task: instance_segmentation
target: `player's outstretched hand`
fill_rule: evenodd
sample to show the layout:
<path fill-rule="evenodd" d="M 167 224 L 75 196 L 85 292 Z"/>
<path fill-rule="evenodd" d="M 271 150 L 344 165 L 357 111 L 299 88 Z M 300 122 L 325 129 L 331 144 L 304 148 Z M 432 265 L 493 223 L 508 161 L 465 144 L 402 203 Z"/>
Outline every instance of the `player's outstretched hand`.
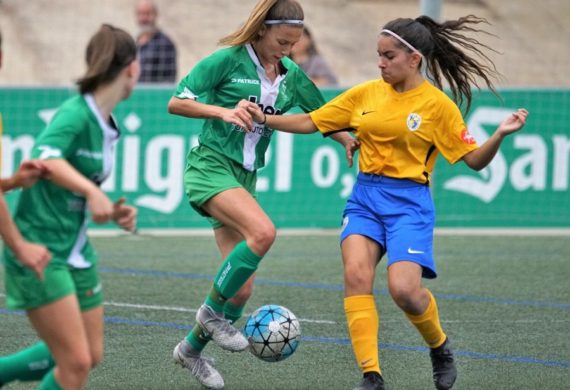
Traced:
<path fill-rule="evenodd" d="M 360 142 L 355 138 L 348 136 L 352 139 L 346 141 L 344 144 L 348 166 L 351 167 L 353 166 L 353 159 L 354 155 L 356 152 L 360 147 Z"/>
<path fill-rule="evenodd" d="M 138 211 L 136 207 L 131 206 L 125 204 L 126 200 L 125 196 L 121 198 L 113 204 L 113 220 L 118 225 L 125 230 L 130 232 L 134 232 L 136 228 L 137 215 Z"/>
<path fill-rule="evenodd" d="M 513 133 L 521 129 L 525 125 L 528 114 L 528 110 L 521 108 L 514 112 L 502 121 L 497 130 L 501 134 L 499 135 L 505 136 Z"/>
<path fill-rule="evenodd" d="M 40 280 L 43 280 L 45 268 L 51 259 L 51 254 L 45 246 L 33 243 L 24 240 L 16 247 L 14 252 L 20 263 L 32 270 Z"/>
<path fill-rule="evenodd" d="M 28 188 L 35 184 L 40 178 L 46 175 L 50 172 L 48 168 L 42 160 L 30 160 L 22 162 L 22 163 L 12 178 L 4 180 L 2 187 L 4 191 L 6 191 L 17 188 Z"/>

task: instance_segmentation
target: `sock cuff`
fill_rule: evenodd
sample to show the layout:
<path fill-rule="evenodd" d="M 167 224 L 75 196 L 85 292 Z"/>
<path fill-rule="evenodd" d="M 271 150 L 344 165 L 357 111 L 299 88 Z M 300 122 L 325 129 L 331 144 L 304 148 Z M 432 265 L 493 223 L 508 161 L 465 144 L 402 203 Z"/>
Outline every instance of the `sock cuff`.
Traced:
<path fill-rule="evenodd" d="M 346 313 L 365 310 L 376 310 L 376 306 L 374 298 L 374 295 L 354 295 L 356 296 L 344 297 L 344 308 Z"/>
<path fill-rule="evenodd" d="M 255 267 L 257 266 L 263 257 L 258 255 L 251 250 L 247 244 L 245 240 L 237 244 L 233 251 L 238 255 L 239 255 L 239 259 L 245 263 Z"/>
<path fill-rule="evenodd" d="M 238 319 L 242 316 L 244 309 L 245 306 L 238 306 L 228 301 L 228 302 L 225 303 L 224 308 L 224 314 L 226 318 L 232 318 Z"/>

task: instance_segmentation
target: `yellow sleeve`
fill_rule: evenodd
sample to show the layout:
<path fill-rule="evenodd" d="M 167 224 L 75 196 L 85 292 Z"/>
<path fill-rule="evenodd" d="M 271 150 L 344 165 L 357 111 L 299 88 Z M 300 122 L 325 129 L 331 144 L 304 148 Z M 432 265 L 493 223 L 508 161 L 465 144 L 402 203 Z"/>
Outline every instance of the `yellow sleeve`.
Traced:
<path fill-rule="evenodd" d="M 447 98 L 442 103 L 440 121 L 440 126 L 435 130 L 434 143 L 437 149 L 449 163 L 454 164 L 468 153 L 478 148 L 476 141 L 469 133 L 462 115 L 459 109 L 452 100 Z"/>
<path fill-rule="evenodd" d="M 361 116 L 358 114 L 358 110 L 362 104 L 363 85 L 359 85 L 344 92 L 330 101 L 320 108 L 310 113 L 311 119 L 321 133 L 325 135 L 337 131 L 347 129 L 358 129 Z"/>

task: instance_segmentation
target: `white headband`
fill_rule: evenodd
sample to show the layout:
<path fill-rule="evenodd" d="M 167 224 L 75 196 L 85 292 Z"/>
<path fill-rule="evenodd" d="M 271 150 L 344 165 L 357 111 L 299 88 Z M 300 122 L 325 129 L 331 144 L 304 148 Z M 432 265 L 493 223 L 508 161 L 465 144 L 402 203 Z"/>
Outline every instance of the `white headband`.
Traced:
<path fill-rule="evenodd" d="M 265 20 L 263 24 L 270 25 L 284 24 L 304 26 L 304 22 L 303 20 L 289 19 L 285 19 L 281 20 Z"/>
<path fill-rule="evenodd" d="M 423 54 L 408 42 L 400 36 L 392 31 L 387 29 L 384 29 L 380 32 L 382 33 L 386 33 L 392 36 L 398 40 L 407 47 L 414 52 L 418 53 L 419 55 L 423 57 Z"/>

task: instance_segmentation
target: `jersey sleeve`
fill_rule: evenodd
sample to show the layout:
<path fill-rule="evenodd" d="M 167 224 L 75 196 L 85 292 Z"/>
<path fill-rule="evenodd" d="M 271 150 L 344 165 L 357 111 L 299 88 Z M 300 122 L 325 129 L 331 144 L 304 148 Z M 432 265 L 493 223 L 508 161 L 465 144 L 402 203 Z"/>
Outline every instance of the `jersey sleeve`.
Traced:
<path fill-rule="evenodd" d="M 478 146 L 473 136 L 471 136 L 464 121 L 463 117 L 458 107 L 449 99 L 445 101 L 442 106 L 440 120 L 441 125 L 436 130 L 434 134 L 434 144 L 439 151 L 449 163 L 454 164 L 468 153 L 478 148 Z"/>
<path fill-rule="evenodd" d="M 225 76 L 229 67 L 232 62 L 230 57 L 227 54 L 227 50 L 221 49 L 204 58 L 196 64 L 189 74 L 184 77 L 177 86 L 174 96 L 181 99 L 191 99 L 196 100 L 215 88 Z"/>
<path fill-rule="evenodd" d="M 69 159 L 73 154 L 77 137 L 82 129 L 81 120 L 77 120 L 77 115 L 70 115 L 65 111 L 60 111 L 55 116 L 52 121 L 39 135 L 36 140 L 31 154 L 33 158 L 45 160 L 54 159 Z"/>
<path fill-rule="evenodd" d="M 355 113 L 360 101 L 359 96 L 359 88 L 355 87 L 346 91 L 333 99 L 317 110 L 310 113 L 311 118 L 315 125 L 322 134 L 326 135 L 340 130 L 351 129 L 355 129 L 358 125 L 355 121 Z"/>
<path fill-rule="evenodd" d="M 297 104 L 305 113 L 313 111 L 317 109 L 322 106 L 326 102 L 321 92 L 318 88 L 301 69 L 298 69 L 298 74 L 296 82 L 297 99 Z"/>

